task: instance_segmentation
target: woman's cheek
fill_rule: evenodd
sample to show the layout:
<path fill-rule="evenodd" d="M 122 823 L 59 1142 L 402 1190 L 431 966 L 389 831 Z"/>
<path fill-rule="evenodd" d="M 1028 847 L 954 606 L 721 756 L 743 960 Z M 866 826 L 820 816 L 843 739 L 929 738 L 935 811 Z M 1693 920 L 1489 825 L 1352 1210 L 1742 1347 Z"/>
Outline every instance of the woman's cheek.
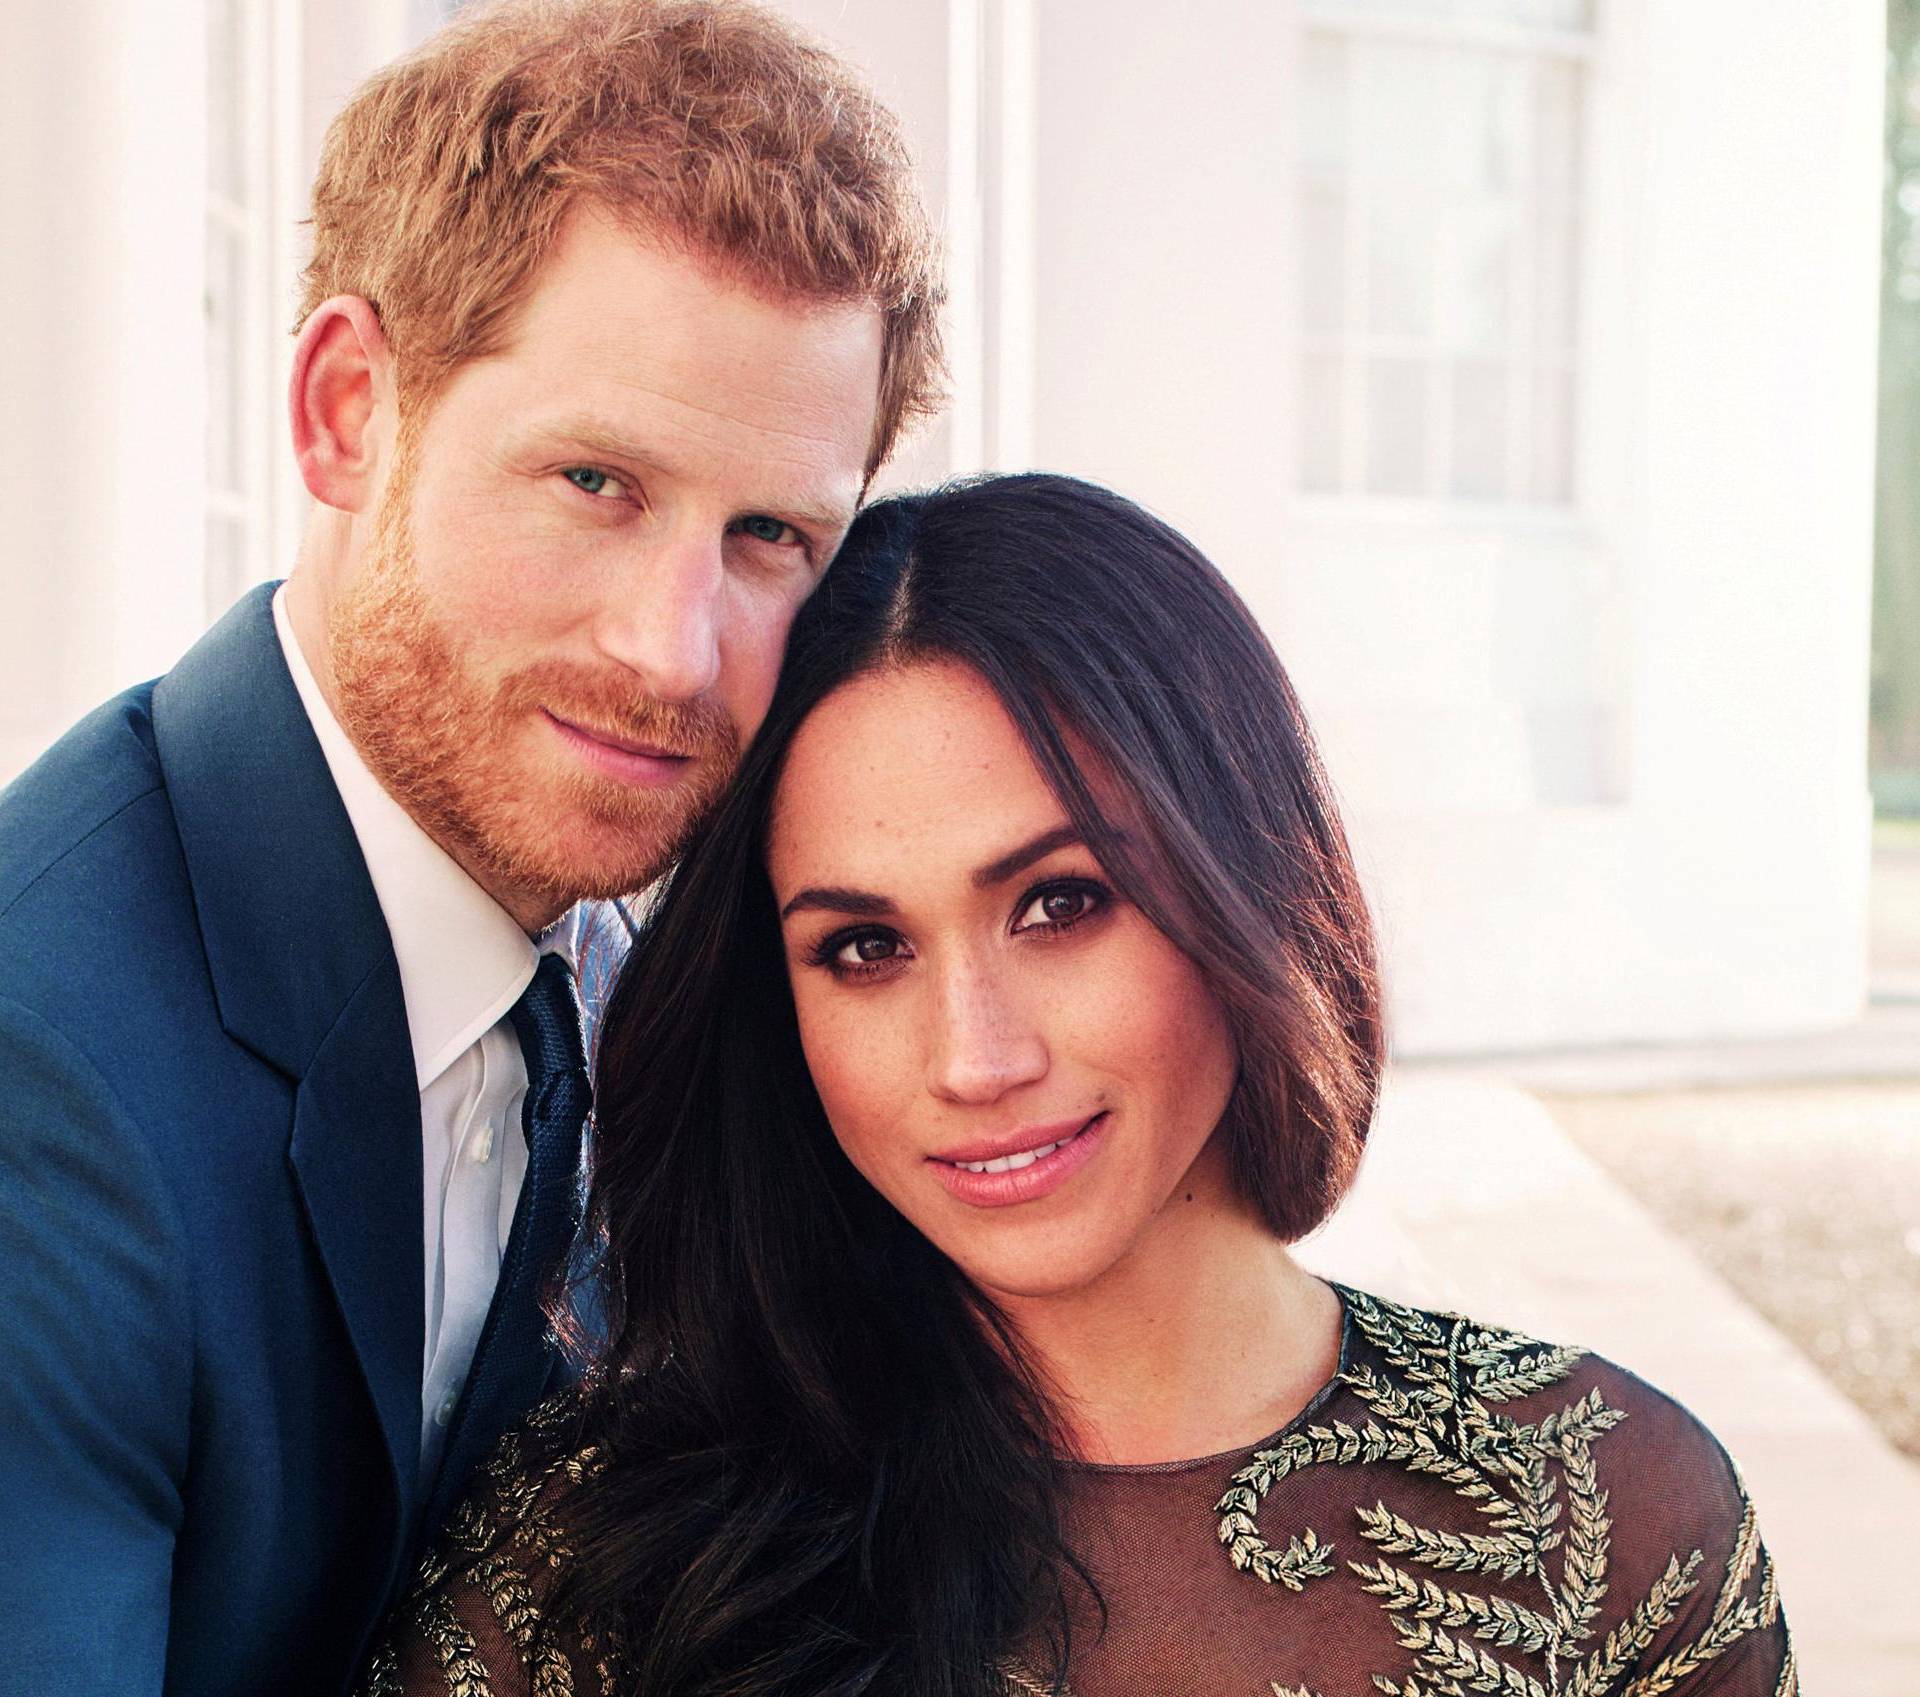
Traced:
<path fill-rule="evenodd" d="M 1198 1101 L 1199 1096 L 1217 1094 L 1223 1077 L 1229 1085 L 1237 1063 L 1227 1022 L 1208 983 L 1192 962 L 1143 919 L 1133 916 L 1121 944 L 1096 972 L 1086 976 L 1084 993 L 1072 1010 L 1073 1033 L 1062 1037 L 1081 1061 L 1128 1083 L 1135 1094 Z"/>
<path fill-rule="evenodd" d="M 888 1148 L 889 1143 L 906 1144 L 901 1132 L 911 1125 L 910 1101 L 905 1100 L 898 1037 L 884 1011 L 861 1005 L 861 998 L 843 995 L 796 998 L 803 1049 L 820 1101 L 838 1142 L 854 1166 L 872 1179 L 891 1156 L 898 1160 L 902 1150 Z"/>
<path fill-rule="evenodd" d="M 1169 1059 L 1177 1064 L 1181 1039 L 1205 1028 L 1196 1005 L 1212 999 L 1194 968 L 1141 917 L 1128 911 L 1105 944 L 1080 952 L 1064 950 L 1043 997 L 1056 1055 L 1126 1073 Z"/>

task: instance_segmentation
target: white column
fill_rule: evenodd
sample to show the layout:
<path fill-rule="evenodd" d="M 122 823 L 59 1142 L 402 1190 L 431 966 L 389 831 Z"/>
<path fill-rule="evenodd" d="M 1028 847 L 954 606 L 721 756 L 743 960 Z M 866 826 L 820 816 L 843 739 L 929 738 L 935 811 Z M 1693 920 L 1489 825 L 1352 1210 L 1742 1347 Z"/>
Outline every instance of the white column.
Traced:
<path fill-rule="evenodd" d="M 1635 794 L 1644 804 L 1643 901 L 1651 925 L 1672 938 L 1671 1018 L 1699 1029 L 1764 1032 L 1838 1022 L 1863 998 L 1868 802 L 1865 776 L 1885 11 L 1857 0 L 1806 0 L 1757 29 L 1738 0 L 1679 7 L 1645 4 L 1640 71 L 1647 90 L 1640 265 L 1646 332 L 1640 384 Z"/>
<path fill-rule="evenodd" d="M 14 164 L 0 179 L 0 303 L 7 321 L 0 416 L 0 478 L 8 524 L 0 549 L 0 778 L 11 775 L 79 714 L 119 688 L 160 671 L 199 632 L 204 414 L 202 190 L 205 178 L 205 22 L 199 5 L 127 8 L 97 0 L 24 0 L 10 12 L 0 105 L 0 148 Z"/>
<path fill-rule="evenodd" d="M 970 61 L 956 67 L 954 44 L 966 38 L 983 0 L 775 0 L 777 10 L 858 69 L 902 122 L 932 218 L 960 256 L 949 277 L 956 303 L 948 325 L 949 352 L 954 353 L 955 404 L 905 444 L 879 480 L 882 490 L 923 485 L 947 476 L 956 465 L 956 445 L 970 435 L 955 424 L 977 406 L 980 380 L 973 354 L 977 288 L 969 246 L 978 216 L 974 198 L 977 170 L 970 150 L 956 160 L 956 146 L 967 149 L 979 79 Z"/>

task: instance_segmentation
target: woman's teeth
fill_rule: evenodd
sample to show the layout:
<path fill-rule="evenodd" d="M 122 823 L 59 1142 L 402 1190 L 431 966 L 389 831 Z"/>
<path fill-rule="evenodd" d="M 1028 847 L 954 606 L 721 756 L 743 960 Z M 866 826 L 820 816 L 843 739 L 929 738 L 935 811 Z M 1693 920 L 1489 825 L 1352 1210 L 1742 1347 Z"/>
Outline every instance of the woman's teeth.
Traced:
<path fill-rule="evenodd" d="M 1081 1134 L 1077 1132 L 1069 1138 L 1041 1145 L 1033 1149 L 982 1162 L 958 1162 L 954 1164 L 962 1170 L 974 1173 L 1001 1173 L 1026 1167 L 1049 1155 Z"/>

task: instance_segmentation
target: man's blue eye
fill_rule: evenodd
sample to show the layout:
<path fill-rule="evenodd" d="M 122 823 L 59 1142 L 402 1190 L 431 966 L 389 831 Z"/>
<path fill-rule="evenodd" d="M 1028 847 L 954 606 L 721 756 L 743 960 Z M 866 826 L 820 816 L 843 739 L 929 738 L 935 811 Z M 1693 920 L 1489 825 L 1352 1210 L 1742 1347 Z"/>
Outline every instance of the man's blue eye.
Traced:
<path fill-rule="evenodd" d="M 585 493 L 597 496 L 609 495 L 618 492 L 622 487 L 618 481 L 605 472 L 591 467 L 577 466 L 567 468 L 564 473 L 566 478 Z"/>
<path fill-rule="evenodd" d="M 742 531 L 761 541 L 776 544 L 789 540 L 797 540 L 797 534 L 784 522 L 765 515 L 749 515 L 738 521 Z"/>

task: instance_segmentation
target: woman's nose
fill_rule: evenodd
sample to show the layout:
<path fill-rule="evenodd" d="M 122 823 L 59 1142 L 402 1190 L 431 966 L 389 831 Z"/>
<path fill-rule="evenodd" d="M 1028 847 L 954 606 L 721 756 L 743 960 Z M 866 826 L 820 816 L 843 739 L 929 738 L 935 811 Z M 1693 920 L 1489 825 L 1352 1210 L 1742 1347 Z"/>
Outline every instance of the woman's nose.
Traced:
<path fill-rule="evenodd" d="M 1049 1062 L 1048 1048 L 1037 1021 L 1029 1016 L 1010 986 L 975 965 L 955 969 L 944 977 L 932 1016 L 928 1086 L 935 1096 L 958 1103 L 984 1104 L 1045 1075 Z"/>

